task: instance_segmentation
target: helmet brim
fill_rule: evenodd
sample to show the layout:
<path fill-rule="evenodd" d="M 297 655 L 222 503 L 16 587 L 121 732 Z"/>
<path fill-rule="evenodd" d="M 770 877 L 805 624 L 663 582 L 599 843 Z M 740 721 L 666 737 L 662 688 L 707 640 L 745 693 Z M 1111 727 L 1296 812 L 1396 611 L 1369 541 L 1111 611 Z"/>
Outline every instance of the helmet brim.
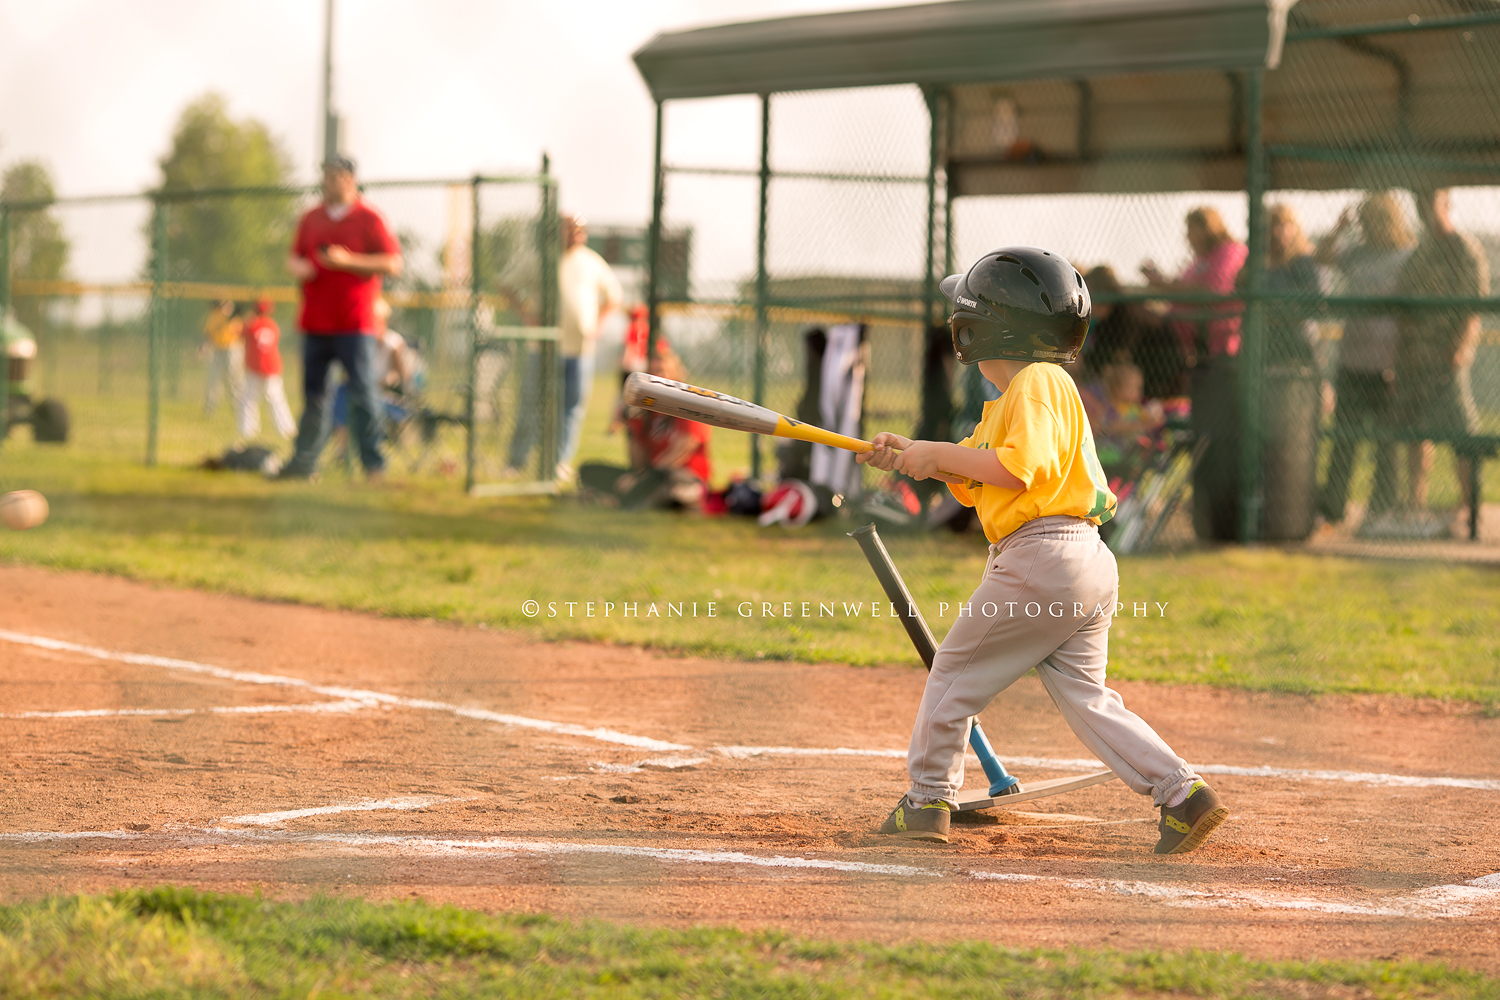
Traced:
<path fill-rule="evenodd" d="M 941 280 L 939 284 L 939 288 L 942 294 L 951 302 L 956 302 L 956 297 L 960 286 L 964 279 L 965 274 L 953 274 Z"/>

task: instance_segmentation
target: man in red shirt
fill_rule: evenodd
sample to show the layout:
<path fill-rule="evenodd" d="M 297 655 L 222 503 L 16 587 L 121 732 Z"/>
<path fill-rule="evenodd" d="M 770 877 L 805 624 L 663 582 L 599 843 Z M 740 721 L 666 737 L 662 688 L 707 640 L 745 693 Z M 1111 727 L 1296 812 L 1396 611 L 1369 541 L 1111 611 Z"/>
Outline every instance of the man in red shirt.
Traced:
<path fill-rule="evenodd" d="M 380 215 L 360 199 L 353 161 L 341 156 L 324 163 L 323 202 L 302 217 L 286 267 L 302 283 L 303 297 L 299 323 L 303 333 L 305 407 L 298 432 L 295 452 L 280 474 L 284 478 L 310 478 L 331 431 L 333 386 L 328 377 L 331 364 L 337 360 L 349 379 L 351 429 L 368 479 L 379 479 L 383 473 L 379 394 L 374 361 L 376 349 L 375 300 L 380 296 L 382 276 L 398 276 L 403 264 L 399 246 Z"/>

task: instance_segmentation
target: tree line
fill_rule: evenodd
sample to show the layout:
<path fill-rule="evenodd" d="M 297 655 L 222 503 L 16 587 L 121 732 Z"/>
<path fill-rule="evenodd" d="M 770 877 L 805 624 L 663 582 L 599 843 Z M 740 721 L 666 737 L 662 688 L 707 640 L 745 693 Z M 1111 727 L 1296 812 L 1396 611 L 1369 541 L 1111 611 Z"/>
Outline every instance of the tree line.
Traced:
<path fill-rule="evenodd" d="M 254 195 L 214 196 L 159 201 L 143 227 L 144 245 L 149 248 L 138 276 L 149 281 L 157 275 L 158 212 L 165 211 L 165 280 L 264 286 L 287 284 L 284 261 L 304 198 L 294 190 L 293 163 L 282 142 L 260 120 L 233 117 L 225 97 L 211 92 L 187 104 L 174 126 L 167 153 L 159 160 L 159 192 L 249 188 L 266 189 Z M 521 307 L 510 322 L 535 309 L 536 264 L 534 218 L 503 218 L 486 226 L 478 251 L 490 287 Z M 11 212 L 11 275 L 13 279 L 66 280 L 69 276 L 70 242 L 55 209 Z M 5 167 L 0 201 L 13 203 L 53 201 L 57 196 L 51 170 L 40 160 L 22 160 Z M 34 330 L 46 327 L 47 300 L 37 296 L 12 296 L 15 317 Z M 418 272 L 410 269 L 402 284 L 426 287 Z M 415 246 L 411 233 L 397 232 L 409 257 Z"/>
<path fill-rule="evenodd" d="M 295 220 L 297 197 L 289 192 L 261 198 L 210 198 L 172 203 L 167 210 L 167 280 L 271 284 L 286 281 L 282 264 Z M 166 192 L 207 188 L 259 187 L 286 188 L 293 182 L 290 157 L 265 125 L 250 118 L 235 120 L 222 96 L 210 93 L 188 104 L 177 121 L 167 154 L 160 160 L 159 190 Z M 72 247 L 64 227 L 54 208 L 10 212 L 10 269 L 11 279 L 67 280 Z M 38 159 L 23 159 L 5 167 L 0 185 L 0 201 L 11 204 L 55 201 L 57 192 L 50 168 Z M 46 326 L 48 299 L 37 296 L 12 296 L 14 318 L 34 330 Z M 155 213 L 143 228 L 147 246 L 153 248 L 142 266 L 142 279 L 155 275 Z"/>

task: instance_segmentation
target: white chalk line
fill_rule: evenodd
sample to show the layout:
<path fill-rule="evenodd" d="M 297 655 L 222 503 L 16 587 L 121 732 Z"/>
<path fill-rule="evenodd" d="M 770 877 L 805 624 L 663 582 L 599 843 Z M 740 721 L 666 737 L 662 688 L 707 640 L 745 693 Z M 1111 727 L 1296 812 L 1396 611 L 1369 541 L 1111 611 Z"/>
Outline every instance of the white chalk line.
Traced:
<path fill-rule="evenodd" d="M 1500 792 L 1500 780 L 1429 776 L 1401 775 L 1367 772 L 1291 769 L 1267 767 L 1242 767 L 1218 764 L 1190 765 L 1201 774 L 1216 774 L 1255 777 L 1281 777 L 1301 780 L 1339 781 L 1381 787 L 1449 787 Z"/>
<path fill-rule="evenodd" d="M 294 819 L 351 812 L 380 811 L 410 811 L 441 803 L 470 801 L 473 797 L 405 796 L 378 800 L 370 799 L 347 803 L 227 817 L 222 818 L 217 822 L 253 826 L 272 826 Z M 90 839 L 134 839 L 148 836 L 143 832 L 124 830 L 108 831 L 33 831 L 17 833 L 0 833 L 0 843 L 5 841 L 28 843 Z"/>
<path fill-rule="evenodd" d="M 274 714 L 279 713 L 346 714 L 371 708 L 371 703 L 363 701 L 343 700 L 339 701 L 293 704 L 279 704 L 244 706 L 217 706 L 202 708 L 167 709 L 159 708 L 66 710 L 49 712 L 34 711 L 0 714 L 0 719 L 46 719 L 132 717 L 174 717 L 198 714 Z"/>
<path fill-rule="evenodd" d="M 444 712 L 457 716 L 656 751 L 694 751 L 690 746 L 610 730 L 522 717 L 424 699 L 415 699 L 367 690 L 315 684 L 295 677 L 232 670 L 187 660 L 116 651 L 0 629 L 0 640 L 58 651 L 74 652 L 99 659 L 192 672 L 245 683 L 293 687 L 370 707 L 381 705 Z M 1200 774 L 1347 782 L 1377 787 L 1448 787 L 1500 792 L 1500 779 L 1485 779 L 1328 770 L 1289 769 L 1265 766 L 1249 767 L 1221 764 L 1192 765 Z M 854 756 L 905 759 L 907 750 L 728 745 L 712 747 L 713 751 L 734 760 L 761 756 Z M 1010 765 L 1085 772 L 1103 768 L 1102 763 L 1090 759 L 1005 756 L 1000 759 Z"/>
<path fill-rule="evenodd" d="M 535 719 L 450 704 L 433 700 L 408 698 L 370 690 L 316 684 L 297 678 L 256 672 L 232 670 L 188 660 L 118 651 L 0 629 L 0 640 L 49 650 L 76 653 L 97 659 L 190 672 L 242 683 L 291 687 L 339 699 L 448 713 L 461 717 L 565 735 L 577 736 L 653 751 L 685 751 L 693 747 L 610 730 Z"/>
<path fill-rule="evenodd" d="M 1204 908 L 1256 907 L 1332 914 L 1415 918 L 1464 917 L 1500 906 L 1500 872 L 1458 885 L 1432 886 L 1372 903 L 1284 896 L 1230 889 L 1204 890 L 1135 880 L 1075 879 L 1017 873 L 968 870 L 960 873 L 974 880 L 1016 883 L 1043 883 L 1077 891 L 1154 899 L 1173 906 Z M 327 843 L 353 847 L 397 848 L 409 854 L 449 856 L 479 853 L 538 856 L 578 854 L 651 859 L 666 863 L 722 864 L 942 878 L 943 871 L 915 866 L 754 855 L 739 852 L 542 841 L 520 841 L 501 838 L 449 839 L 358 833 L 294 833 L 216 828 L 199 831 L 210 835 L 262 842 Z M 470 799 L 436 796 L 409 796 L 227 817 L 219 823 L 265 827 L 307 817 L 365 811 L 406 811 Z M 113 831 L 54 832 L 38 831 L 0 835 L 0 842 L 30 843 L 95 839 L 138 839 L 147 834 L 117 830 Z M 1028 825 L 1019 830 L 1053 829 Z M 1104 821 L 1101 825 L 1138 821 Z"/>
<path fill-rule="evenodd" d="M 1386 898 L 1377 903 L 1362 903 L 1304 897 L 1283 897 L 1270 894 L 1228 889 L 1203 890 L 1149 882 L 1094 879 L 1075 879 L 1014 873 L 971 871 L 967 875 L 976 880 L 1015 883 L 1037 883 L 1096 894 L 1134 896 L 1157 900 L 1172 906 L 1199 908 L 1261 908 L 1293 910 L 1326 914 L 1415 918 L 1466 917 L 1500 907 L 1500 872 L 1456 885 L 1433 886 Z"/>
<path fill-rule="evenodd" d="M 147 834 L 122 829 L 105 831 L 31 831 L 11 833 L 0 833 L 0 843 L 40 843 L 54 841 L 63 841 L 97 839 L 137 839 Z"/>
<path fill-rule="evenodd" d="M 906 758 L 907 750 L 858 749 L 846 748 L 799 748 L 783 746 L 715 746 L 711 750 L 731 759 L 747 759 L 759 756 L 827 756 L 892 757 Z"/>
<path fill-rule="evenodd" d="M 588 770 L 598 773 L 633 774 L 651 770 L 690 770 L 709 761 L 708 757 L 693 757 L 669 756 L 639 760 L 631 764 L 622 764 L 599 761 L 590 762 Z M 570 780 L 563 778 L 553 778 L 549 780 Z"/>
<path fill-rule="evenodd" d="M 351 834 L 329 833 L 268 835 L 255 831 L 226 831 L 222 835 L 278 843 L 327 843 L 356 847 L 399 848 L 404 853 L 470 856 L 481 853 L 521 856 L 588 855 L 645 859 L 671 863 L 745 865 L 759 867 L 818 870 L 931 878 L 944 878 L 943 871 L 911 865 L 881 864 L 775 855 L 765 856 L 733 851 L 659 848 L 612 844 L 512 840 L 501 838 L 465 839 L 444 839 L 374 834 Z"/>
<path fill-rule="evenodd" d="M 1190 764 L 1200 775 L 1222 775 L 1345 782 L 1380 787 L 1449 787 L 1488 791 L 1500 791 L 1500 780 L 1441 776 L 1400 775 L 1370 772 L 1296 769 L 1265 766 L 1247 767 L 1222 764 Z M 800 748 L 780 746 L 715 746 L 712 750 L 732 759 L 746 759 L 759 756 L 856 756 L 905 759 L 909 751 L 892 749 Z M 1087 772 L 1099 770 L 1106 765 L 1094 759 L 1068 758 L 1049 758 L 997 755 L 1008 766 L 1032 767 L 1069 772 Z"/>
<path fill-rule="evenodd" d="M 201 831 L 216 840 L 227 838 L 265 845 L 327 844 L 356 849 L 394 849 L 402 856 L 473 858 L 480 855 L 535 857 L 578 855 L 652 860 L 667 864 L 709 864 L 942 879 L 949 875 L 944 870 L 910 865 L 870 863 L 778 855 L 764 856 L 732 851 L 639 847 L 633 845 L 514 840 L 503 838 L 459 839 L 372 834 L 310 833 L 215 828 Z M 1226 889 L 1201 889 L 1135 880 L 1086 879 L 961 869 L 955 874 L 975 881 L 1041 885 L 1097 895 L 1142 898 L 1184 908 L 1254 908 L 1286 910 L 1337 916 L 1393 917 L 1422 920 L 1471 917 L 1500 908 L 1500 872 L 1458 884 L 1431 886 L 1367 903 Z M 90 833 L 34 833 L 0 835 L 0 840 L 35 842 L 47 840 L 138 839 L 148 835 L 123 831 L 103 831 Z M 232 822 L 273 817 L 288 818 L 361 808 L 417 808 L 407 801 L 384 801 L 227 819 Z"/>
<path fill-rule="evenodd" d="M 352 812 L 379 811 L 406 811 L 419 809 L 442 803 L 469 801 L 472 797 L 459 798 L 440 796 L 406 796 L 375 800 L 365 800 L 357 802 L 236 816 L 223 818 L 218 822 L 257 826 L 269 826 L 300 818 Z"/>
<path fill-rule="evenodd" d="M 501 838 L 449 839 L 373 834 L 312 833 L 209 828 L 191 831 L 219 842 L 226 838 L 261 844 L 330 844 L 356 848 L 397 848 L 403 856 L 473 857 L 477 854 L 518 856 L 586 855 L 654 860 L 665 863 L 745 865 L 757 867 L 832 871 L 930 878 L 945 878 L 944 872 L 919 866 L 845 861 L 776 855 L 767 856 L 747 854 L 743 852 L 641 847 L 629 845 L 513 840 Z M 151 834 L 120 830 L 87 832 L 34 832 L 0 835 L 0 841 L 35 843 L 49 841 L 147 839 Z M 306 815 L 352 808 L 346 806 L 315 810 L 304 810 L 262 815 L 292 818 L 292 814 Z M 414 808 L 373 802 L 368 808 Z M 249 817 L 234 817 L 226 822 L 242 822 Z"/>
<path fill-rule="evenodd" d="M 1160 900 L 1168 905 L 1196 908 L 1274 908 L 1332 915 L 1378 916 L 1417 919 L 1468 917 L 1500 907 L 1500 872 L 1458 885 L 1432 886 L 1370 904 L 1304 897 L 1278 897 L 1270 894 L 1230 890 L 1198 890 L 1147 882 L 1100 879 L 1071 879 L 962 870 L 960 874 L 978 880 L 1041 882 L 1102 895 L 1134 896 Z M 623 845 L 508 840 L 499 838 L 456 840 L 364 834 L 316 834 L 295 836 L 297 843 L 323 842 L 355 847 L 396 847 L 404 854 L 466 855 L 494 853 L 518 856 L 592 855 L 656 860 L 665 863 L 714 864 L 817 870 L 927 878 L 945 878 L 945 871 L 917 866 L 838 861 L 800 857 L 750 855 L 742 852 L 652 848 Z"/>
<path fill-rule="evenodd" d="M 699 765 L 708 762 L 709 758 L 705 757 L 671 756 L 650 758 L 636 762 L 636 766 L 646 770 L 682 770 L 695 768 Z"/>

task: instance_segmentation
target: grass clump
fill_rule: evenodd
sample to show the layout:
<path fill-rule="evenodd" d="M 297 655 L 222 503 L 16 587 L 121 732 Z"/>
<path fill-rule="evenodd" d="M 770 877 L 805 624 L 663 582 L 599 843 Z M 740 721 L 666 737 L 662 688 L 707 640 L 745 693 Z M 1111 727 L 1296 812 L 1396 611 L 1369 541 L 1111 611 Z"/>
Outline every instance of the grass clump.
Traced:
<path fill-rule="evenodd" d="M 255 987 L 246 972 L 239 948 L 217 933 L 217 924 L 139 911 L 127 903 L 104 897 L 82 896 L 0 908 L 0 994 L 9 997 L 48 997 L 93 996 L 123 997 L 245 995 Z"/>
<path fill-rule="evenodd" d="M 547 916 L 479 913 L 418 902 L 384 904 L 322 897 L 291 904 L 163 887 L 0 907 L 0 979 L 6 996 L 222 997 L 562 997 L 955 998 L 986 997 L 1257 997 L 1326 995 L 1371 997 L 1492 998 L 1500 994 L 1500 983 L 1476 973 L 1419 962 L 1266 962 L 1202 950 L 1179 953 L 1004 948 L 981 942 L 894 945 L 809 940 L 779 931 L 746 932 L 705 926 L 681 930 L 558 920 Z"/>

